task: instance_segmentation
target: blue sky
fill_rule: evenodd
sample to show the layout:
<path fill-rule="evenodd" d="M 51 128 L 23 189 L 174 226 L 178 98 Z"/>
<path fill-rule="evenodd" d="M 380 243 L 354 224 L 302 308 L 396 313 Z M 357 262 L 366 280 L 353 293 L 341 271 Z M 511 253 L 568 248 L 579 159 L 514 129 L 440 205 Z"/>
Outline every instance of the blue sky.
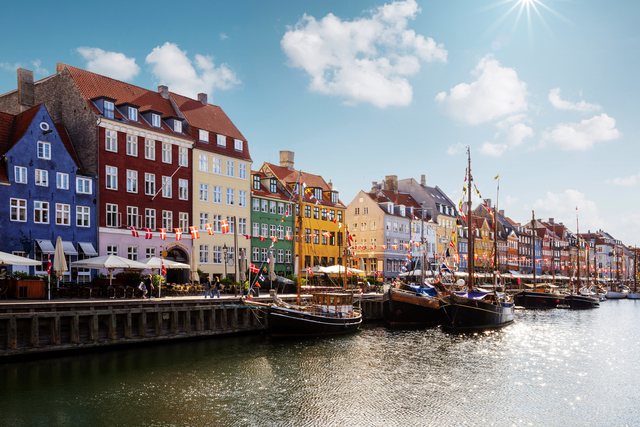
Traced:
<path fill-rule="evenodd" d="M 517 222 L 529 221 L 534 208 L 536 217 L 564 222 L 575 230 L 577 205 L 581 232 L 603 228 L 630 245 L 640 244 L 640 150 L 637 143 L 640 133 L 637 72 L 640 67 L 640 2 L 580 0 L 471 0 L 383 2 L 385 1 L 288 1 L 118 2 L 31 2 L 28 6 L 14 2 L 4 6 L 5 20 L 0 30 L 4 43 L 0 53 L 0 94 L 16 88 L 16 67 L 34 70 L 36 80 L 54 72 L 56 62 L 63 62 L 153 89 L 162 83 L 185 96 L 208 92 L 209 102 L 221 106 L 249 141 L 255 169 L 265 161 L 277 163 L 279 150 L 294 150 L 296 167 L 331 179 L 347 205 L 361 189 L 367 190 L 386 175 L 418 179 L 425 173 L 428 185 L 440 187 L 457 203 L 460 199 L 466 164 L 465 146 L 471 149 L 473 174 L 482 196 L 496 200 L 495 174 L 500 174 L 500 209 Z"/>

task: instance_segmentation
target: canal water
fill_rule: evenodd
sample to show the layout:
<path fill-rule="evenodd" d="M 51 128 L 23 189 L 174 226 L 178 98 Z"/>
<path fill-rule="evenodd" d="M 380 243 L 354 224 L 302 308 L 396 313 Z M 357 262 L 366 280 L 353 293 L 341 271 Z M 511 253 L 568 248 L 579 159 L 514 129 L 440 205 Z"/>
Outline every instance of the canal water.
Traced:
<path fill-rule="evenodd" d="M 451 336 L 437 329 L 417 330 L 390 330 L 377 323 L 367 324 L 356 334 L 337 338 L 276 341 L 264 336 L 211 339 L 0 365 L 0 426 L 406 426 L 640 426 L 639 396 L 640 384 L 640 301 L 616 300 L 603 302 L 600 309 L 585 311 L 516 311 L 516 323 L 497 332 L 475 335 Z"/>

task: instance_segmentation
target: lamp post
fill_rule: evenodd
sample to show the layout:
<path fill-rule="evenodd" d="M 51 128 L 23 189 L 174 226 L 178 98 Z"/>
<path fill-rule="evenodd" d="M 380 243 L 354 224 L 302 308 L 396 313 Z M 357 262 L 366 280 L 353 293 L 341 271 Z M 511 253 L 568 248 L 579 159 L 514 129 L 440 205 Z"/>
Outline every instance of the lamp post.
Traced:
<path fill-rule="evenodd" d="M 224 278 L 227 278 L 227 253 L 228 249 L 226 245 L 226 243 L 224 243 L 223 248 L 223 255 L 224 259 L 225 271 Z"/>

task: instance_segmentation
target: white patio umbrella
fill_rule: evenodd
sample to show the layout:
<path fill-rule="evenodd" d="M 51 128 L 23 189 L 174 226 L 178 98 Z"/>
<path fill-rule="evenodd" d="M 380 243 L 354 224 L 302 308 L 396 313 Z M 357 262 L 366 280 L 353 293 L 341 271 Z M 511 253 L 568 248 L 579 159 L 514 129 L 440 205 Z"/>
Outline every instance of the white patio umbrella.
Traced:
<path fill-rule="evenodd" d="M 109 271 L 110 279 L 110 286 L 112 281 L 112 274 L 114 269 L 139 269 L 141 270 L 149 268 L 148 266 L 139 262 L 113 255 L 107 255 L 76 261 L 71 263 L 71 267 L 95 269 L 106 269 Z"/>
<path fill-rule="evenodd" d="M 60 236 L 57 237 L 54 255 L 53 269 L 56 274 L 56 278 L 57 286 L 59 285 L 60 276 L 65 272 L 69 270 L 66 261 L 63 249 L 62 240 Z"/>
<path fill-rule="evenodd" d="M 37 266 L 41 265 L 41 262 L 27 258 L 3 252 L 0 252 L 0 265 L 16 265 L 33 266 Z"/>
<path fill-rule="evenodd" d="M 163 261 L 166 269 L 189 269 L 192 267 L 188 264 L 178 262 L 165 259 L 164 260 L 158 257 L 150 257 L 143 259 L 137 261 L 140 263 L 145 264 L 147 269 L 155 270 L 156 269 L 161 270 Z"/>

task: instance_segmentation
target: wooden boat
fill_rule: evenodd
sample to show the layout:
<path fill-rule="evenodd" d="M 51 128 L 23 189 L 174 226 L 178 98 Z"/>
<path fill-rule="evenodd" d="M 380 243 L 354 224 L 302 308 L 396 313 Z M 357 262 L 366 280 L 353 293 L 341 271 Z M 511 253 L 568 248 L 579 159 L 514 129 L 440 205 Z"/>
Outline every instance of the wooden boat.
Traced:
<path fill-rule="evenodd" d="M 524 290 L 517 293 L 513 296 L 515 305 L 527 309 L 550 309 L 557 308 L 557 305 L 563 300 L 564 295 L 554 292 L 554 287 L 551 285 L 542 284 L 531 290 Z"/>
<path fill-rule="evenodd" d="M 565 296 L 559 307 L 563 308 L 579 310 L 582 309 L 588 309 L 599 308 L 600 304 L 599 298 L 586 295 L 580 295 L 579 291 L 581 287 L 580 252 L 580 239 L 578 239 L 578 260 L 576 272 L 577 274 L 577 282 L 575 288 L 576 292 L 574 295 L 574 289 L 572 285 L 571 290 L 571 294 Z M 579 225 L 578 218 L 576 215 L 577 234 L 579 237 Z M 588 262 L 588 255 L 587 260 Z"/>
<path fill-rule="evenodd" d="M 612 290 L 607 291 L 606 295 L 605 295 L 607 299 L 626 299 L 629 292 L 628 288 L 627 288 L 620 286 L 617 291 L 612 289 Z"/>
<path fill-rule="evenodd" d="M 440 303 L 437 297 L 437 292 L 434 287 L 402 285 L 398 288 L 391 286 L 387 292 L 383 295 L 383 310 L 384 322 L 387 326 L 394 327 L 427 327 L 436 326 L 441 323 L 441 316 Z"/>

